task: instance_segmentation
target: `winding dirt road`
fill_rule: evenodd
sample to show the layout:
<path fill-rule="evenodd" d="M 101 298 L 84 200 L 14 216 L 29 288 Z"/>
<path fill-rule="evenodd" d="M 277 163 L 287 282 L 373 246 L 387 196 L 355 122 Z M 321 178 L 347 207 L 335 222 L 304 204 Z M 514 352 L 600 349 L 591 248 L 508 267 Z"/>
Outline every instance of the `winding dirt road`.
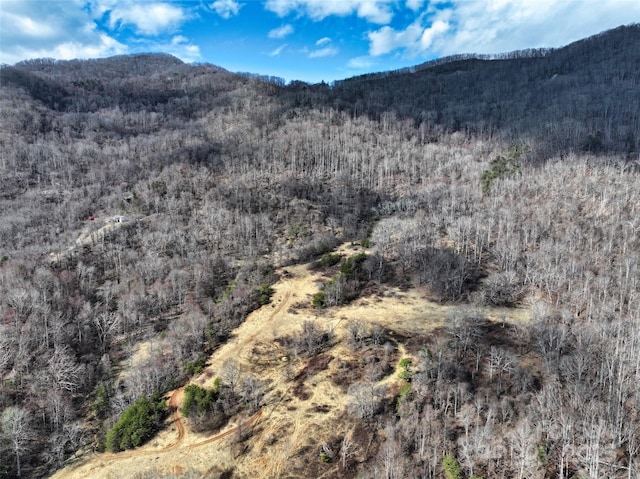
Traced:
<path fill-rule="evenodd" d="M 168 451 L 177 448 L 184 438 L 185 434 L 185 429 L 179 409 L 179 405 L 182 401 L 183 393 L 183 387 L 174 391 L 169 398 L 168 405 L 170 409 L 174 409 L 172 416 L 172 423 L 176 425 L 178 432 L 178 436 L 173 444 L 171 444 L 163 449 L 163 451 Z"/>
<path fill-rule="evenodd" d="M 167 403 L 173 412 L 168 423 L 175 426 L 177 434 L 169 443 L 155 448 L 148 444 L 138 449 L 116 453 L 106 453 L 95 456 L 77 465 L 63 469 L 53 476 L 54 479 L 71 479 L 91 477 L 113 477 L 106 471 L 117 462 L 133 458 L 154 457 L 158 460 L 161 456 L 177 452 L 188 453 L 197 448 L 217 442 L 237 432 L 239 428 L 247 428 L 255 425 L 264 414 L 263 408 L 244 421 L 203 440 L 192 442 L 186 440 L 190 437 L 179 409 L 184 397 L 183 387 L 170 392 Z M 235 334 L 237 339 L 224 345 L 215 352 L 208 369 L 217 370 L 226 358 L 233 357 L 242 362 L 248 361 L 247 355 L 258 338 L 265 335 L 270 329 L 278 326 L 276 319 L 291 305 L 296 296 L 295 290 L 300 279 L 308 279 L 303 275 L 295 281 L 290 277 L 275 286 L 274 303 L 255 312 L 238 329 Z M 202 375 L 194 382 L 204 384 L 206 375 Z"/>
<path fill-rule="evenodd" d="M 197 442 L 183 445 L 185 435 L 185 427 L 180 413 L 177 408 L 172 415 L 172 424 L 176 425 L 178 435 L 172 443 L 157 449 L 139 449 L 115 453 L 102 454 L 94 457 L 74 467 L 64 469 L 56 474 L 51 478 L 63 479 L 94 477 L 95 473 L 108 467 L 111 463 L 129 458 L 137 458 L 153 456 L 157 459 L 159 455 L 177 451 L 191 452 L 193 449 L 219 441 L 235 433 L 241 428 L 247 428 L 255 425 L 263 415 L 264 410 L 262 409 L 241 423 L 236 424 L 213 436 Z M 173 392 L 169 400 L 169 406 L 173 408 L 178 404 L 178 398 L 182 399 L 182 388 Z"/>

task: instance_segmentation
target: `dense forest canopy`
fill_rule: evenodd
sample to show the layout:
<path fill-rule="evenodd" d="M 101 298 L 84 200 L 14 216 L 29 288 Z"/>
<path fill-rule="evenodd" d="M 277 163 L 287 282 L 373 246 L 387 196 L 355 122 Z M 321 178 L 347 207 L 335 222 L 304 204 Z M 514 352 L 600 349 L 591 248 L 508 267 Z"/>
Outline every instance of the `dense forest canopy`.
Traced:
<path fill-rule="evenodd" d="M 147 410 L 145 438 L 160 426 L 165 410 L 158 396 L 186 381 L 205 357 L 226 341 L 249 312 L 268 302 L 277 267 L 319 259 L 332 267 L 331 250 L 349 240 L 370 245 L 369 254 L 345 263 L 325 286 L 319 307 L 337 307 L 373 285 L 396 284 L 422 289 L 438 301 L 462 305 L 443 330 L 413 346 L 417 364 L 405 363 L 403 394 L 374 404 L 359 399 L 379 396 L 371 380 L 354 382 L 352 417 L 380 439 L 356 465 L 344 442 L 327 449 L 344 452 L 340 475 L 347 477 L 576 477 L 636 477 L 640 472 L 639 312 L 638 171 L 640 132 L 640 26 L 631 24 L 555 50 L 521 52 L 497 58 L 457 57 L 409 69 L 315 85 L 229 72 L 213 65 L 187 65 L 169 55 L 151 54 L 82 61 L 31 60 L 0 68 L 0 477 L 43 477 L 60 468 L 77 449 L 128 443 L 126 418 Z M 229 380 L 213 392 L 192 390 L 194 403 L 215 409 L 208 421 L 219 425 L 240 410 L 256 411 L 264 394 L 257 377 L 234 383 Z M 473 308 L 486 305 L 531 308 L 530 322 L 497 330 Z M 294 346 L 310 356 L 320 353 L 323 335 L 308 324 Z M 382 355 L 374 330 L 350 325 L 356 351 L 366 344 Z M 139 344 L 152 338 L 155 346 L 142 358 L 133 354 Z"/>

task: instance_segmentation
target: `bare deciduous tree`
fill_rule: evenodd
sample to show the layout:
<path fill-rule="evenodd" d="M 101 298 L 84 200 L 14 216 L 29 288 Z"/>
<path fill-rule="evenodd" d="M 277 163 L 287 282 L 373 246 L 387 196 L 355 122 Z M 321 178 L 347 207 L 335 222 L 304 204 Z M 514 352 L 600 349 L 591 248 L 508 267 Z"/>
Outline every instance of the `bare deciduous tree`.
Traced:
<path fill-rule="evenodd" d="M 347 469 L 349 461 L 357 454 L 358 448 L 353 439 L 353 431 L 348 431 L 344 433 L 340 448 L 340 454 L 341 464 L 343 469 Z"/>
<path fill-rule="evenodd" d="M 267 391 L 267 387 L 263 382 L 256 378 L 252 374 L 248 374 L 240 383 L 240 395 L 245 403 L 249 406 L 250 411 L 255 412 L 259 410 L 263 398 Z"/>
<path fill-rule="evenodd" d="M 229 358 L 224 361 L 221 370 L 220 377 L 224 383 L 230 388 L 232 392 L 235 392 L 237 386 L 240 380 L 241 376 L 242 369 L 240 364 L 237 359 L 233 358 Z"/>
<path fill-rule="evenodd" d="M 112 337 L 118 329 L 120 324 L 120 317 L 117 313 L 109 312 L 103 312 L 93 316 L 93 324 L 95 327 L 101 346 L 103 354 L 109 350 L 109 344 Z"/>
<path fill-rule="evenodd" d="M 370 418 L 377 412 L 386 391 L 385 387 L 377 385 L 371 382 L 358 382 L 349 386 L 348 393 L 350 397 L 349 408 L 352 414 L 356 417 L 362 419 Z"/>
<path fill-rule="evenodd" d="M 60 391 L 74 392 L 78 389 L 82 381 L 82 366 L 78 364 L 67 347 L 57 347 L 49 361 L 49 368 L 48 366 L 49 377 L 52 379 L 54 388 Z"/>
<path fill-rule="evenodd" d="M 16 472 L 16 477 L 22 477 L 22 457 L 28 450 L 28 446 L 32 436 L 32 430 L 30 424 L 30 419 L 29 414 L 26 409 L 16 406 L 12 406 L 4 409 L 1 418 L 2 431 L 8 442 L 15 458 Z"/>

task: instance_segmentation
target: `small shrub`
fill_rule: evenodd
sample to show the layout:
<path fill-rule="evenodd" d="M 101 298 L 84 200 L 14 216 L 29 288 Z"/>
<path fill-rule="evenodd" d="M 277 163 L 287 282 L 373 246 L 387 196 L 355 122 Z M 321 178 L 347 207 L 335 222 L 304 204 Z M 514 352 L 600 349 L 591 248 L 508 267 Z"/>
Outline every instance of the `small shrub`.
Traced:
<path fill-rule="evenodd" d="M 203 371 L 206 364 L 206 357 L 201 357 L 193 361 L 189 361 L 185 364 L 184 368 L 187 375 L 191 376 L 199 374 Z"/>
<path fill-rule="evenodd" d="M 194 415 L 204 415 L 212 409 L 218 397 L 218 390 L 203 388 L 195 384 L 190 384 L 184 387 L 184 399 L 181 412 L 184 416 L 190 417 Z"/>
<path fill-rule="evenodd" d="M 520 163 L 519 161 L 522 155 L 528 151 L 528 149 L 525 145 L 517 144 L 511 147 L 505 155 L 499 155 L 491 161 L 488 169 L 483 171 L 480 178 L 483 193 L 487 195 L 494 180 L 505 177 L 514 175 L 520 173 Z"/>
<path fill-rule="evenodd" d="M 212 387 L 212 391 L 217 394 L 220 392 L 222 385 L 222 380 L 220 377 L 216 377 L 214 380 Z"/>
<path fill-rule="evenodd" d="M 92 411 L 97 417 L 102 418 L 104 417 L 108 407 L 109 403 L 109 391 L 104 383 L 100 383 L 97 387 L 95 393 L 95 397 L 92 406 Z"/>
<path fill-rule="evenodd" d="M 400 359 L 399 366 L 400 370 L 398 374 L 398 377 L 408 382 L 410 382 L 413 376 L 413 372 L 412 367 L 413 367 L 412 360 L 407 357 Z"/>
<path fill-rule="evenodd" d="M 228 298 L 231 297 L 235 290 L 237 285 L 237 279 L 233 279 L 235 280 L 232 280 L 224 291 L 220 296 L 215 299 L 215 302 L 219 304 Z"/>
<path fill-rule="evenodd" d="M 327 303 L 326 298 L 324 291 L 320 291 L 314 295 L 312 301 L 312 306 L 315 308 L 325 308 L 327 307 Z"/>
<path fill-rule="evenodd" d="M 519 301 L 523 293 L 523 287 L 516 274 L 512 271 L 503 271 L 505 272 L 494 273 L 490 274 L 484 281 L 481 292 L 481 300 L 483 304 L 498 306 L 512 306 Z"/>
<path fill-rule="evenodd" d="M 308 227 L 302 224 L 298 224 L 291 227 L 288 233 L 288 238 L 291 242 L 301 238 L 308 237 L 311 233 Z"/>
<path fill-rule="evenodd" d="M 296 342 L 300 351 L 310 356 L 312 356 L 319 353 L 327 343 L 331 340 L 332 336 L 330 332 L 326 331 L 320 324 L 312 320 L 307 320 L 302 323 L 300 332 L 296 336 Z"/>
<path fill-rule="evenodd" d="M 253 295 L 257 303 L 261 306 L 268 304 L 271 300 L 274 290 L 269 284 L 263 283 L 261 285 L 253 290 Z"/>
<path fill-rule="evenodd" d="M 353 417 L 360 419 L 367 419 L 373 417 L 379 410 L 386 392 L 386 387 L 367 381 L 354 383 L 350 385 L 347 392 L 350 397 L 348 405 L 348 410 Z"/>
<path fill-rule="evenodd" d="M 443 459 L 442 464 L 445 474 L 446 479 L 461 479 L 462 477 L 461 471 L 458 462 L 452 454 L 446 454 Z"/>
<path fill-rule="evenodd" d="M 581 144 L 581 148 L 583 151 L 596 153 L 602 151 L 604 148 L 604 137 L 602 131 L 597 131 L 596 133 L 590 134 L 583 140 Z"/>
<path fill-rule="evenodd" d="M 164 196 L 166 195 L 168 190 L 166 182 L 161 180 L 156 180 L 151 183 L 150 188 L 157 196 Z"/>
<path fill-rule="evenodd" d="M 341 259 L 341 255 L 338 253 L 328 253 L 324 255 L 323 255 L 320 260 L 320 265 L 325 268 L 333 266 L 339 263 Z"/>
<path fill-rule="evenodd" d="M 363 264 L 367 258 L 366 254 L 362 252 L 346 259 L 340 266 L 340 271 L 329 280 L 324 283 L 320 292 L 313 296 L 312 303 L 313 307 L 318 308 L 325 308 L 329 306 L 336 306 L 341 305 L 357 296 L 358 291 L 362 285 L 362 281 L 365 277 Z M 318 263 L 323 266 L 328 266 L 337 264 L 341 256 L 339 254 L 331 253 L 323 256 Z"/>
<path fill-rule="evenodd" d="M 310 357 L 320 353 L 332 340 L 334 337 L 332 332 L 319 324 L 319 322 L 314 320 L 306 320 L 302 322 L 300 330 L 289 335 L 277 339 L 292 355 L 297 356 L 301 354 Z"/>
<path fill-rule="evenodd" d="M 362 252 L 348 258 L 341 264 L 340 268 L 340 272 L 347 280 L 351 280 L 355 279 L 359 280 L 362 274 L 362 264 L 366 258 L 366 253 Z"/>
<path fill-rule="evenodd" d="M 347 323 L 345 327 L 345 330 L 347 334 L 347 342 L 351 350 L 355 351 L 364 347 L 369 336 L 368 326 L 365 321 L 358 319 L 354 319 Z"/>
<path fill-rule="evenodd" d="M 161 422 L 166 415 L 167 411 L 165 402 L 159 393 L 155 393 L 151 398 L 143 397 L 139 398 L 124 411 L 119 419 L 116 423 L 108 432 L 106 436 L 106 449 L 112 452 L 116 452 L 137 447 L 141 445 L 153 436 L 158 429 Z"/>
<path fill-rule="evenodd" d="M 325 301 L 327 306 L 337 306 L 341 305 L 345 302 L 347 295 L 347 281 L 342 273 L 338 273 L 323 285 L 323 290 Z"/>
<path fill-rule="evenodd" d="M 204 388 L 194 384 L 187 385 L 184 389 L 184 398 L 180 413 L 189 419 L 192 428 L 197 432 L 211 431 L 222 427 L 228 420 L 239 408 L 239 399 L 229 387 L 223 387 L 221 378 L 216 378 L 211 388 Z"/>
<path fill-rule="evenodd" d="M 398 414 L 402 405 L 409 397 L 411 393 L 412 389 L 411 384 L 407 382 L 406 382 L 401 386 L 397 400 L 396 406 L 396 410 Z"/>
<path fill-rule="evenodd" d="M 541 465 L 546 466 L 548 461 L 547 451 L 545 446 L 539 444 L 536 448 L 536 454 L 539 461 Z"/>

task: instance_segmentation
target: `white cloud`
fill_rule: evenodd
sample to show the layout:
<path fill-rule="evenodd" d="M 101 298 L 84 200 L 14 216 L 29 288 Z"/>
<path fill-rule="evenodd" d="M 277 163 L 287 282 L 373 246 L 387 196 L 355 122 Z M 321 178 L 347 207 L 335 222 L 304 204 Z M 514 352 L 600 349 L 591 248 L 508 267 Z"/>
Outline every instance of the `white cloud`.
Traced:
<path fill-rule="evenodd" d="M 292 26 L 288 24 L 287 24 L 272 30 L 268 33 L 268 37 L 270 38 L 274 38 L 279 39 L 284 38 L 292 33 L 293 33 L 294 30 Z"/>
<path fill-rule="evenodd" d="M 92 58 L 108 56 L 126 53 L 128 47 L 120 43 L 105 34 L 101 34 L 99 43 L 93 44 L 85 44 L 73 41 L 61 43 L 53 48 L 50 55 L 37 55 L 40 56 L 49 56 L 54 58 L 66 60 L 80 58 Z"/>
<path fill-rule="evenodd" d="M 179 58 L 183 61 L 189 63 L 199 60 L 201 57 L 200 50 L 198 46 L 191 43 L 188 38 L 181 35 L 176 35 L 171 40 L 170 44 L 160 44 L 150 45 L 152 51 L 156 51 L 169 53 Z"/>
<path fill-rule="evenodd" d="M 271 52 L 270 51 L 269 56 L 274 57 L 279 56 L 285 48 L 286 48 L 287 44 L 284 44 L 279 47 L 275 49 Z"/>
<path fill-rule="evenodd" d="M 112 9 L 118 4 L 119 0 L 89 0 L 86 4 L 86 8 L 93 14 L 93 18 L 99 18 Z"/>
<path fill-rule="evenodd" d="M 105 35 L 101 35 L 98 41 L 90 44 L 73 41 L 68 41 L 56 44 L 49 47 L 32 48 L 19 46 L 9 51 L 3 50 L 0 59 L 0 63 L 12 64 L 26 59 L 45 58 L 53 58 L 63 60 L 67 60 L 83 58 L 97 58 L 124 54 L 128 52 L 128 47 Z"/>
<path fill-rule="evenodd" d="M 242 5 L 235 0 L 215 0 L 210 6 L 217 14 L 223 18 L 227 19 L 238 14 Z"/>
<path fill-rule="evenodd" d="M 357 15 L 362 18 L 364 18 L 373 23 L 381 24 L 385 24 L 390 22 L 393 16 L 388 6 L 382 2 L 361 0 L 353 3 L 357 3 Z"/>
<path fill-rule="evenodd" d="M 368 69 L 374 65 L 374 61 L 368 56 L 361 56 L 350 59 L 348 63 L 348 67 L 353 69 L 362 70 Z"/>
<path fill-rule="evenodd" d="M 110 26 L 112 28 L 126 24 L 134 25 L 139 34 L 150 35 L 157 35 L 163 32 L 176 30 L 189 16 L 182 9 L 167 3 L 138 3 L 136 4 L 121 4 L 111 10 L 109 14 Z"/>
<path fill-rule="evenodd" d="M 171 40 L 171 44 L 176 45 L 181 45 L 187 43 L 188 43 L 188 39 L 185 36 L 181 35 L 175 35 Z"/>
<path fill-rule="evenodd" d="M 87 3 L 83 0 L 45 1 L 40 2 L 2 0 L 0 11 L 0 63 L 12 64 L 25 59 L 49 57 L 59 59 L 96 58 L 145 51 L 167 52 L 189 63 L 201 59 L 200 48 L 183 35 L 156 37 L 161 32 L 174 30 L 191 17 L 187 12 L 168 4 L 159 2 L 141 4 L 118 0 L 95 0 Z M 110 27 L 117 28 L 124 24 L 131 24 L 139 34 L 128 38 L 128 46 L 110 35 Z"/>
<path fill-rule="evenodd" d="M 316 41 L 315 44 L 318 47 L 322 47 L 307 52 L 307 56 L 311 59 L 328 57 L 337 55 L 340 51 L 339 48 L 330 45 L 332 40 L 328 37 L 323 37 Z"/>
<path fill-rule="evenodd" d="M 11 12 L 7 12 L 3 19 L 3 28 L 11 28 L 12 25 L 17 30 L 21 31 L 26 36 L 33 38 L 38 38 L 43 39 L 55 37 L 58 32 L 54 26 L 45 21 L 41 21 L 25 16 L 17 14 L 12 14 Z"/>
<path fill-rule="evenodd" d="M 423 6 L 424 2 L 424 0 L 407 0 L 406 2 L 407 8 L 408 8 L 414 11 L 418 11 Z"/>
<path fill-rule="evenodd" d="M 99 30 L 93 20 L 92 13 L 84 8 L 84 2 L 79 0 L 71 0 L 63 2 L 30 2 L 1 0 L 0 15 L 0 63 L 12 64 L 25 59 L 49 57 L 50 58 L 64 59 L 101 57 L 127 53 L 129 48 L 106 33 Z"/>
<path fill-rule="evenodd" d="M 434 41 L 439 38 L 443 35 L 448 31 L 450 27 L 449 23 L 442 20 L 436 20 L 432 25 L 424 30 L 421 37 L 420 42 L 420 47 L 422 50 L 426 50 L 430 48 Z"/>
<path fill-rule="evenodd" d="M 433 0 L 419 13 L 420 7 L 424 4 L 419 0 L 406 0 L 406 5 L 415 11 L 417 16 L 403 29 L 397 29 L 386 26 L 368 33 L 370 55 L 377 56 L 398 52 L 408 58 L 430 58 L 459 53 L 502 53 L 520 49 L 546 47 L 560 47 L 577 40 L 640 18 L 640 3 L 636 0 L 611 0 L 607 2 L 589 2 L 586 7 L 584 0 L 492 0 L 453 0 L 449 1 Z"/>
<path fill-rule="evenodd" d="M 372 23 L 383 24 L 390 22 L 393 15 L 388 0 L 267 0 L 265 8 L 283 17 L 293 12 L 304 14 L 317 21 L 332 15 L 343 16 L 347 16 L 355 13 L 358 17 L 363 18 Z"/>
<path fill-rule="evenodd" d="M 310 59 L 327 57 L 336 55 L 339 53 L 339 49 L 335 47 L 325 47 L 327 48 L 323 48 L 311 51 L 308 55 Z"/>
<path fill-rule="evenodd" d="M 41 5 L 35 2 L 22 2 L 2 0 L 0 8 L 0 18 L 2 41 L 0 45 L 3 49 L 8 45 L 16 44 L 37 43 L 63 36 L 68 26 L 81 27 L 90 22 L 90 17 L 77 13 L 77 7 L 70 3 L 66 5 L 49 4 L 45 3 Z"/>
<path fill-rule="evenodd" d="M 368 34 L 370 45 L 369 51 L 370 55 L 375 56 L 383 55 L 398 49 L 409 49 L 414 48 L 419 41 L 422 34 L 423 30 L 419 22 L 415 22 L 404 30 L 398 31 L 388 26 L 385 26 L 378 30 Z"/>

